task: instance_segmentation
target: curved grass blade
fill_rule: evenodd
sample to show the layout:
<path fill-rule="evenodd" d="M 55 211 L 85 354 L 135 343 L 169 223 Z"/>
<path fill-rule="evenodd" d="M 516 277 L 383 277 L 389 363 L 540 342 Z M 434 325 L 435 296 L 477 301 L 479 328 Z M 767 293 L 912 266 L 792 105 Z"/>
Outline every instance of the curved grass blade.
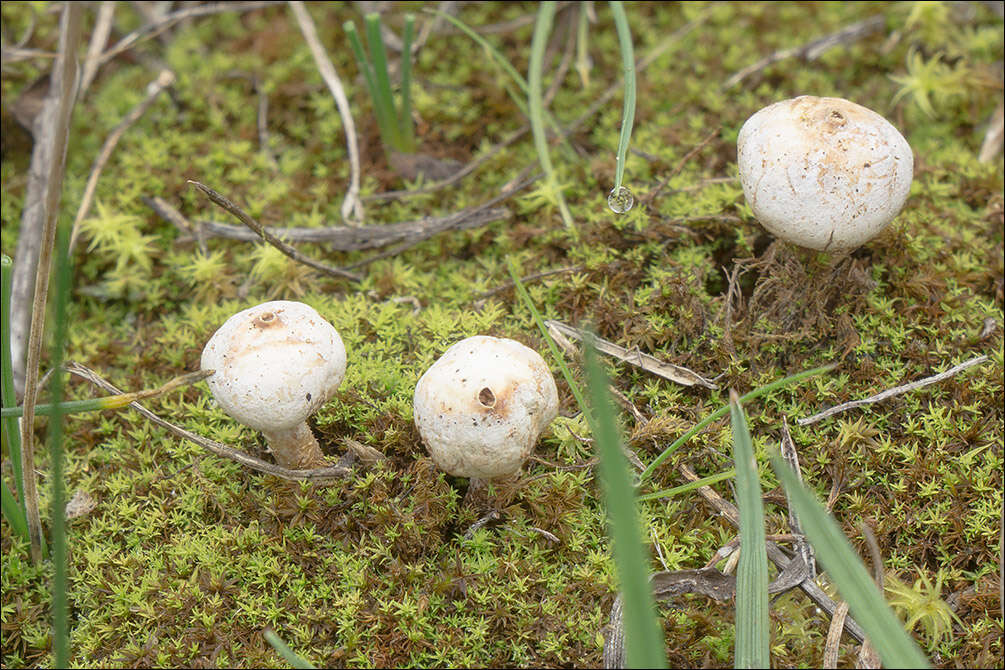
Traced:
<path fill-rule="evenodd" d="M 625 92 L 624 97 L 622 122 L 617 153 L 617 159 L 615 181 L 613 192 L 618 193 L 621 189 L 626 158 L 634 120 L 636 100 L 635 65 L 631 33 L 622 2 L 618 1 L 610 1 L 610 6 L 613 16 L 619 40 L 623 66 Z"/>
<path fill-rule="evenodd" d="M 539 328 L 548 345 L 549 349 L 573 395 L 587 419 L 588 423 L 592 425 L 592 417 L 585 396 L 570 371 L 561 352 L 555 343 L 549 332 L 542 316 L 534 304 L 518 275 L 515 265 L 511 258 L 507 258 L 507 268 L 519 296 L 531 313 L 533 319 Z"/>
<path fill-rule="evenodd" d="M 529 69 L 527 81 L 529 118 L 536 149 L 550 192 L 554 195 L 555 201 L 559 208 L 563 221 L 568 228 L 575 230 L 575 225 L 566 203 L 551 162 L 544 127 L 544 110 L 542 88 L 542 77 L 543 61 L 547 40 L 550 34 L 556 7 L 554 3 L 547 2 L 540 4 L 532 40 Z"/>
<path fill-rule="evenodd" d="M 736 668 L 770 668 L 768 584 L 768 567 L 762 497 L 757 466 L 747 422 L 737 394 L 730 389 L 730 411 L 734 445 L 733 452 L 736 471 L 736 494 L 740 520 L 740 543 L 741 551 L 737 568 L 737 587 L 735 621 L 736 630 L 734 664 Z"/>
<path fill-rule="evenodd" d="M 730 412 L 728 404 L 723 406 L 692 427 L 653 460 L 639 476 L 639 481 L 643 482 L 672 454 L 695 435 L 712 423 Z M 800 372 L 758 388 L 745 394 L 739 398 L 739 402 L 742 404 L 778 389 L 788 385 L 825 372 L 835 368 L 837 364 L 823 366 Z"/>
<path fill-rule="evenodd" d="M 771 454 L 772 465 L 801 521 L 802 529 L 815 550 L 817 558 L 822 563 L 856 620 L 865 629 L 885 668 L 929 668 L 930 664 L 886 602 L 866 569 L 836 522 L 808 490 L 800 484 L 795 474 L 779 454 Z"/>
<path fill-rule="evenodd" d="M 721 473 L 701 478 L 683 485 L 638 496 L 637 500 L 640 502 L 671 497 L 734 477 L 737 471 L 732 468 Z"/>
<path fill-rule="evenodd" d="M 295 668 L 302 669 L 312 669 L 316 667 L 295 653 L 275 632 L 270 629 L 266 629 L 263 634 L 265 638 L 280 656 Z"/>
<path fill-rule="evenodd" d="M 623 599 L 627 667 L 640 668 L 666 668 L 665 646 L 662 628 L 657 617 L 649 579 L 649 568 L 636 514 L 634 489 L 626 460 L 622 452 L 620 435 L 615 421 L 614 410 L 607 390 L 608 384 L 590 334 L 584 342 L 584 359 L 590 403 L 595 421 L 591 426 L 600 458 L 600 472 L 608 515 L 608 533 L 611 538 L 613 556 Z"/>

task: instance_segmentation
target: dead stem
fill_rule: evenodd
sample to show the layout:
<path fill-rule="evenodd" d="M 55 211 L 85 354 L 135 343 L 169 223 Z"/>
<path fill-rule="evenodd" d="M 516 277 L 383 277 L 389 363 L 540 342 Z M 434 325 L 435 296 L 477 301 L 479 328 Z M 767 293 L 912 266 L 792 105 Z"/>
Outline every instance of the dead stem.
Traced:
<path fill-rule="evenodd" d="M 842 601 L 837 607 L 832 617 L 827 636 L 822 665 L 823 668 L 833 669 L 837 667 L 840 641 L 847 618 L 849 607 L 847 602 Z"/>
<path fill-rule="evenodd" d="M 82 98 L 97 74 L 98 68 L 98 61 L 107 42 L 112 28 L 116 3 L 111 1 L 104 1 L 99 3 L 94 27 L 83 64 L 78 97 Z"/>
<path fill-rule="evenodd" d="M 102 54 L 98 60 L 97 67 L 102 66 L 123 52 L 133 47 L 141 41 L 154 37 L 175 24 L 185 19 L 225 12 L 233 12 L 240 13 L 269 7 L 275 5 L 282 4 L 282 0 L 266 0 L 264 1 L 238 2 L 220 2 L 191 6 L 165 15 L 156 22 L 146 24 L 127 35 Z"/>
<path fill-rule="evenodd" d="M 100 175 L 125 131 L 143 116 L 160 94 L 174 83 L 176 78 L 172 70 L 164 69 L 158 75 L 147 87 L 146 95 L 143 100 L 134 107 L 111 132 L 107 138 L 92 166 L 78 210 L 74 220 L 68 250 L 68 255 L 72 254 L 79 236 L 81 223 L 88 213 L 91 205 Z"/>
<path fill-rule="evenodd" d="M 309 470 L 293 470 L 273 465 L 234 448 L 198 435 L 167 421 L 137 402 L 133 402 L 128 405 L 153 423 L 164 428 L 176 436 L 190 441 L 217 455 L 239 463 L 251 469 L 291 481 L 322 481 L 327 479 L 346 478 L 351 475 L 351 469 L 341 465 L 337 465 Z M 79 363 L 69 361 L 63 367 L 68 371 L 115 395 L 121 395 L 123 392 L 89 368 Z"/>
<path fill-rule="evenodd" d="M 595 336 L 595 345 L 598 351 L 646 371 L 684 386 L 699 385 L 714 390 L 719 389 L 718 385 L 687 368 L 660 360 L 637 349 L 629 350 L 602 338 Z M 571 337 L 577 340 L 582 340 L 584 336 L 583 332 L 558 321 L 546 319 L 545 324 L 553 335 L 556 331 L 567 337 Z"/>
<path fill-rule="evenodd" d="M 348 223 L 362 223 L 364 216 L 363 204 L 359 197 L 360 183 L 360 163 L 357 137 L 349 103 L 340 79 L 318 36 L 313 20 L 300 0 L 288 2 L 308 45 L 322 78 L 335 99 L 345 130 L 350 167 L 350 183 L 341 210 L 342 217 Z"/>
<path fill-rule="evenodd" d="M 885 25 L 886 17 L 880 14 L 847 26 L 840 30 L 807 43 L 802 46 L 779 50 L 740 70 L 733 75 L 723 84 L 722 89 L 728 89 L 740 83 L 747 78 L 778 62 L 794 57 L 800 58 L 806 62 L 811 62 L 817 59 L 824 53 L 835 46 L 852 44 L 882 29 Z"/>
<path fill-rule="evenodd" d="M 354 273 L 316 261 L 306 256 L 271 233 L 234 203 L 211 188 L 193 180 L 187 181 L 202 191 L 217 205 L 234 215 L 243 223 L 253 230 L 265 241 L 293 260 L 332 276 L 345 278 L 357 282 L 362 281 L 362 277 Z"/>
<path fill-rule="evenodd" d="M 801 426 L 812 424 L 820 420 L 851 409 L 879 402 L 889 398 L 922 388 L 950 377 L 973 366 L 986 362 L 988 358 L 985 354 L 969 360 L 941 373 L 913 382 L 886 390 L 878 394 L 863 399 L 847 402 L 828 409 L 814 415 L 796 420 L 797 424 Z"/>
<path fill-rule="evenodd" d="M 11 333 L 15 374 L 21 363 L 24 383 L 23 417 L 20 424 L 23 471 L 22 475 L 32 557 L 37 564 L 42 560 L 42 534 L 34 456 L 34 411 L 37 400 L 39 371 L 49 283 L 64 175 L 71 116 L 76 96 L 77 72 L 76 50 L 81 38 L 83 19 L 83 5 L 68 2 L 63 8 L 60 22 L 59 55 L 52 70 L 50 90 L 36 129 L 39 133 L 31 161 L 31 174 L 37 185 L 34 194 L 30 187 L 22 217 L 21 236 L 33 238 L 35 247 L 25 254 L 17 253 L 21 266 L 15 265 L 14 283 L 21 277 L 23 294 L 12 291 L 12 297 L 24 298 L 11 311 L 19 311 L 18 319 L 11 317 Z M 23 349 L 13 343 L 24 344 L 24 323 L 29 318 L 30 324 L 26 345 L 26 360 L 21 358 Z M 24 279 L 30 279 L 31 270 L 35 270 L 34 281 L 30 284 Z M 29 306 L 26 297 L 32 291 L 34 296 Z M 19 241 L 18 252 L 23 251 Z M 26 306 L 30 311 L 22 313 Z"/>
<path fill-rule="evenodd" d="M 739 517 L 737 508 L 720 496 L 708 485 L 699 487 L 698 491 L 705 501 L 736 528 L 739 528 Z M 805 579 L 797 585 L 817 605 L 832 615 L 836 611 L 837 605 L 812 579 Z M 768 557 L 775 565 L 784 571 L 789 565 L 792 560 L 773 542 L 768 541 L 766 547 Z M 845 624 L 845 630 L 861 643 L 865 638 L 864 631 L 858 623 L 849 617 Z M 680 464 L 679 471 L 689 481 L 695 481 L 699 479 L 698 475 L 686 465 Z"/>

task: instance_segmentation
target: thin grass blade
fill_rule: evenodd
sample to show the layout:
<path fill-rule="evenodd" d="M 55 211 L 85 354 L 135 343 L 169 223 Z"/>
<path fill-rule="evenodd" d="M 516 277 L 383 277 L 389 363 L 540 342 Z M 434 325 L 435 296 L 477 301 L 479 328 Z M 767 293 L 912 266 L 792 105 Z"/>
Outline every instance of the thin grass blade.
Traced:
<path fill-rule="evenodd" d="M 48 425 L 48 437 L 50 452 L 51 506 L 50 513 L 53 571 L 53 642 L 54 668 L 69 668 L 69 636 L 67 586 L 67 545 L 65 529 L 65 485 L 64 481 L 63 416 L 60 406 L 63 394 L 64 378 L 61 369 L 68 328 L 68 318 L 67 313 L 70 289 L 72 263 L 67 257 L 70 233 L 69 227 L 64 225 L 57 229 L 56 247 L 57 258 L 66 259 L 55 265 L 55 279 L 53 333 L 50 357 L 52 368 L 56 373 L 51 375 L 48 394 L 53 401 L 53 408 Z"/>
<path fill-rule="evenodd" d="M 736 469 L 730 469 L 724 472 L 698 479 L 683 485 L 638 496 L 637 500 L 640 502 L 659 499 L 668 498 L 684 493 L 734 477 L 736 473 Z"/>
<path fill-rule="evenodd" d="M 412 55 L 411 51 L 414 34 L 415 14 L 405 14 L 405 20 L 403 36 L 403 46 L 401 58 L 401 107 L 399 119 L 399 130 L 404 144 L 411 151 L 415 151 L 415 142 L 414 131 L 411 117 L 412 113 L 411 101 Z"/>
<path fill-rule="evenodd" d="M 586 339 L 584 349 L 584 363 L 586 371 L 588 392 L 595 423 L 591 426 L 600 458 L 600 471 L 608 514 L 608 533 L 611 538 L 613 555 L 623 599 L 626 661 L 629 668 L 666 668 L 665 646 L 662 629 L 658 620 L 649 580 L 649 567 L 636 514 L 635 497 L 627 462 L 622 452 L 620 435 L 615 420 L 614 410 L 607 390 L 608 381 L 599 361 L 591 336 Z"/>
<path fill-rule="evenodd" d="M 770 668 L 768 585 L 768 565 L 761 490 L 751 437 L 738 395 L 730 390 L 730 411 L 734 445 L 733 452 L 736 471 L 736 494 L 740 520 L 741 551 L 737 568 L 737 587 L 735 621 L 736 634 L 734 664 L 736 668 Z"/>
<path fill-rule="evenodd" d="M 402 145 L 399 130 L 399 116 L 393 100 L 393 96 L 388 69 L 386 50 L 380 28 L 380 14 L 372 13 L 365 16 L 365 26 L 370 56 L 373 69 L 376 88 L 375 104 L 383 108 L 385 117 L 388 121 L 393 134 L 391 144 L 397 151 L 402 151 Z"/>
<path fill-rule="evenodd" d="M 0 507 L 3 517 L 11 527 L 12 531 L 23 538 L 26 542 L 30 542 L 25 512 L 19 503 L 14 497 L 6 483 L 0 483 Z"/>
<path fill-rule="evenodd" d="M 772 454 L 771 462 L 802 523 L 802 529 L 815 550 L 817 558 L 823 565 L 858 623 L 863 627 L 886 668 L 929 668 L 930 664 L 883 598 L 873 579 L 853 549 L 838 525 L 810 491 L 800 484 L 795 474 L 779 454 Z"/>
<path fill-rule="evenodd" d="M 573 395 L 588 421 L 592 426 L 592 419 L 585 396 L 573 376 L 561 352 L 551 336 L 542 316 L 534 304 L 518 275 L 513 259 L 507 258 L 507 268 L 518 294 L 528 309 L 548 345 L 549 349 Z"/>
<path fill-rule="evenodd" d="M 644 483 L 665 460 L 694 436 L 715 421 L 729 413 L 729 404 L 723 406 L 692 427 L 653 460 L 640 475 L 639 481 Z M 836 364 L 830 364 L 791 375 L 751 391 L 739 398 L 741 404 L 745 403 L 788 385 L 831 370 L 836 367 Z"/>
<path fill-rule="evenodd" d="M 312 669 L 316 667 L 295 653 L 275 632 L 267 628 L 264 632 L 264 637 L 280 656 L 295 668 L 302 669 Z"/>
<path fill-rule="evenodd" d="M 374 108 L 374 112 L 382 139 L 385 144 L 390 144 L 394 135 L 390 126 L 395 123 L 393 115 L 389 116 L 386 106 L 382 104 L 374 70 L 366 54 L 355 25 L 352 21 L 346 21 L 343 26 L 359 67 L 363 74 Z"/>
<path fill-rule="evenodd" d="M 70 414 L 123 408 L 134 402 L 162 395 L 181 387 L 201 380 L 211 375 L 215 371 L 209 370 L 198 371 L 177 376 L 158 388 L 129 393 L 118 394 L 104 397 L 62 402 L 57 406 L 62 414 Z M 21 416 L 23 412 L 23 407 L 4 407 L 0 412 L 4 418 Z M 36 405 L 35 410 L 36 415 L 52 415 L 56 407 L 51 403 Z"/>
<path fill-rule="evenodd" d="M 618 193 L 622 186 L 624 169 L 634 120 L 636 100 L 635 65 L 631 32 L 622 2 L 618 1 L 610 1 L 610 6 L 613 16 L 619 40 L 623 66 L 625 92 L 624 96 L 622 122 L 617 153 L 617 159 L 614 192 Z"/>
<path fill-rule="evenodd" d="M 12 408 L 16 406 L 16 399 L 11 352 L 10 309 L 11 288 L 13 269 L 13 260 L 4 253 L 0 259 L 0 386 L 0 396 L 3 408 Z M 17 493 L 17 504 L 21 511 L 21 516 L 27 518 L 24 501 L 20 432 L 16 418 L 4 416 L 2 420 L 2 432 L 6 439 Z"/>

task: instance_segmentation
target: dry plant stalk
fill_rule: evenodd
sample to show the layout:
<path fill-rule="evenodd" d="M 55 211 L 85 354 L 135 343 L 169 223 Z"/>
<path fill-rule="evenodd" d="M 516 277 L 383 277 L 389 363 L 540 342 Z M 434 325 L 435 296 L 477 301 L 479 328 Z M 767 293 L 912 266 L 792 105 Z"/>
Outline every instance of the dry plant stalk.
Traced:
<path fill-rule="evenodd" d="M 254 231 L 265 241 L 293 260 L 332 276 L 349 279 L 357 282 L 362 281 L 362 277 L 354 273 L 316 261 L 304 255 L 272 234 L 234 203 L 211 188 L 193 180 L 187 181 L 202 191 L 216 204 L 235 216 L 243 223 Z"/>
<path fill-rule="evenodd" d="M 133 108 L 113 130 L 109 135 L 102 147 L 93 165 L 86 184 L 83 196 L 74 221 L 69 244 L 68 255 L 72 254 L 80 232 L 80 224 L 89 212 L 100 174 L 125 131 L 144 114 L 163 91 L 175 82 L 175 74 L 167 68 L 160 72 L 155 80 L 148 85 L 145 98 Z"/>
<path fill-rule="evenodd" d="M 885 17 L 880 14 L 850 25 L 838 31 L 812 41 L 802 46 L 780 50 L 769 55 L 757 62 L 740 70 L 733 75 L 723 84 L 722 88 L 727 89 L 737 85 L 745 79 L 765 69 L 774 63 L 797 56 L 807 62 L 815 61 L 824 53 L 835 46 L 852 44 L 882 29 L 885 25 Z"/>
<path fill-rule="evenodd" d="M 698 492 L 719 514 L 727 519 L 734 527 L 739 528 L 739 521 L 738 510 L 734 505 L 717 494 L 711 487 L 706 485 L 699 488 Z M 837 603 L 826 594 L 813 579 L 804 579 L 797 585 L 816 605 L 833 615 L 837 608 Z M 768 557 L 775 565 L 785 571 L 791 561 L 785 553 L 773 542 L 768 541 L 766 546 Z M 845 630 L 861 643 L 865 638 L 865 632 L 858 623 L 849 617 L 845 623 Z M 682 475 L 689 481 L 696 481 L 700 478 L 691 468 L 683 464 L 678 467 Z"/>
<path fill-rule="evenodd" d="M 21 258 L 20 273 L 22 277 L 34 267 L 36 271 L 29 314 L 31 320 L 27 343 L 27 357 L 24 363 L 24 396 L 21 434 L 24 489 L 32 557 L 37 564 L 42 558 L 41 543 L 42 533 L 34 458 L 34 410 L 37 400 L 39 368 L 49 283 L 64 173 L 70 121 L 77 91 L 77 73 L 76 49 L 81 39 L 83 4 L 65 3 L 61 17 L 59 53 L 52 72 L 50 90 L 37 128 L 40 132 L 32 158 L 32 177 L 42 180 L 38 187 L 42 192 L 34 202 L 26 198 L 26 207 L 22 217 L 22 237 L 37 237 L 37 265 L 30 264 L 27 258 Z M 11 325 L 13 345 L 17 323 L 12 317 Z M 19 275 L 15 265 L 15 282 Z M 29 305 L 22 300 L 21 308 Z M 15 356 L 16 367 L 20 356 Z"/>
<path fill-rule="evenodd" d="M 364 217 L 363 206 L 359 196 L 360 186 L 360 161 L 355 127 L 351 114 L 350 106 L 340 79 L 319 38 L 313 21 L 302 2 L 297 0 L 288 2 L 314 58 L 320 74 L 334 97 L 340 113 L 346 133 L 347 147 L 350 163 L 350 184 L 341 209 L 342 218 L 347 222 L 362 222 Z"/>
<path fill-rule="evenodd" d="M 988 358 L 985 354 L 969 360 L 941 373 L 913 382 L 886 390 L 878 394 L 862 399 L 843 403 L 814 415 L 796 420 L 797 424 L 802 426 L 814 423 L 824 418 L 855 408 L 871 404 L 924 387 L 948 378 L 973 366 L 986 362 Z"/>
<path fill-rule="evenodd" d="M 699 385 L 714 390 L 720 388 L 715 383 L 684 367 L 675 365 L 658 359 L 637 349 L 632 351 L 611 342 L 595 336 L 595 346 L 598 351 L 630 364 L 648 372 L 685 386 Z M 545 323 L 553 337 L 556 331 L 564 336 L 579 340 L 584 338 L 583 332 L 558 321 L 546 319 Z"/>
<path fill-rule="evenodd" d="M 104 0 L 99 3 L 94 27 L 83 64 L 78 95 L 82 98 L 97 74 L 99 59 L 110 34 L 113 23 L 116 2 L 109 0 Z"/>
<path fill-rule="evenodd" d="M 150 421 L 164 428 L 179 438 L 186 439 L 217 455 L 239 463 L 251 469 L 291 481 L 307 481 L 322 482 L 326 480 L 349 477 L 352 472 L 350 468 L 340 465 L 310 470 L 293 470 L 274 465 L 226 445 L 198 435 L 165 420 L 139 403 L 134 401 L 129 405 Z M 84 365 L 71 361 L 64 366 L 66 370 L 113 394 L 122 395 L 124 392 Z"/>

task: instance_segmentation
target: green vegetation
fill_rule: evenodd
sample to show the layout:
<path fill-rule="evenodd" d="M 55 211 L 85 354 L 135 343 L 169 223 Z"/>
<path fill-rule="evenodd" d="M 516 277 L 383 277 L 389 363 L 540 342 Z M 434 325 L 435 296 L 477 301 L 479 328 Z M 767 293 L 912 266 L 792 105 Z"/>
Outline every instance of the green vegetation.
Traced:
<path fill-rule="evenodd" d="M 416 145 L 411 115 L 411 72 L 412 66 L 411 49 L 414 32 L 415 17 L 411 13 L 405 16 L 400 63 L 401 89 L 401 105 L 395 105 L 391 88 L 386 49 L 381 31 L 380 14 L 371 13 L 365 17 L 366 32 L 370 56 L 368 60 L 353 22 L 345 22 L 344 29 L 353 50 L 360 70 L 364 75 L 373 105 L 381 137 L 387 149 L 403 153 L 415 153 Z"/>
<path fill-rule="evenodd" d="M 613 87 L 615 94 L 549 150 L 576 232 L 566 227 L 545 179 L 506 202 L 508 220 L 442 235 L 377 259 L 380 250 L 339 252 L 322 243 L 296 243 L 302 254 L 362 273 L 359 284 L 318 274 L 263 244 L 216 237 L 198 240 L 153 212 L 142 199 L 160 196 L 190 221 L 233 222 L 186 181 L 212 185 L 269 227 L 339 226 L 349 171 L 342 121 L 287 6 L 196 17 L 140 42 L 103 66 L 75 109 L 60 217 L 72 222 L 93 161 L 109 133 L 140 100 L 161 62 L 177 74 L 177 83 L 125 132 L 104 170 L 74 255 L 64 358 L 83 362 L 126 391 L 157 388 L 198 366 L 203 344 L 228 315 L 268 299 L 298 299 L 311 305 L 339 329 L 349 354 L 347 378 L 310 425 L 334 461 L 354 439 L 387 457 L 329 485 L 291 484 L 216 457 L 126 409 L 64 416 L 64 476 L 68 499 L 83 491 L 98 504 L 65 524 L 71 666 L 279 666 L 287 663 L 265 636 L 268 629 L 314 666 L 599 666 L 605 626 L 618 585 L 592 434 L 575 395 L 586 377 L 570 355 L 567 380 L 555 366 L 562 411 L 516 482 L 495 483 L 480 497 L 433 467 L 412 424 L 411 395 L 418 377 L 453 342 L 476 333 L 512 337 L 544 353 L 549 345 L 511 283 L 510 265 L 543 317 L 594 329 L 598 336 L 715 378 L 722 390 L 680 386 L 623 362 L 600 361 L 626 409 L 616 416 L 625 446 L 647 467 L 635 499 L 650 571 L 699 568 L 736 535 L 679 473 L 685 464 L 731 500 L 732 436 L 726 409 L 729 389 L 765 392 L 745 406 L 763 497 L 765 533 L 788 532 L 780 479 L 767 464 L 787 416 L 807 487 L 823 501 L 858 555 L 868 555 L 859 527 L 870 523 L 887 569 L 915 594 L 887 583 L 886 597 L 936 667 L 1003 665 L 998 583 L 1003 460 L 1003 171 L 1000 153 L 988 164 L 976 158 L 1001 95 L 1002 23 L 984 4 L 625 3 L 636 59 L 667 48 L 636 75 L 637 107 L 623 183 L 636 194 L 636 207 L 619 217 L 607 207 L 622 125 L 622 54 L 609 3 L 599 3 L 585 39 L 584 3 L 557 6 L 541 64 L 541 91 L 555 90 L 543 125 L 567 128 Z M 735 136 L 747 116 L 772 101 L 807 93 L 844 97 L 879 111 L 904 133 L 915 153 L 915 179 L 908 203 L 889 230 L 843 259 L 774 244 L 752 216 L 736 179 Z M 444 20 L 421 42 L 429 12 L 417 11 L 411 91 L 415 140 L 430 155 L 485 163 L 448 188 L 366 202 L 367 226 L 446 215 L 485 200 L 540 164 L 531 132 L 488 154 L 525 124 L 526 93 L 476 42 Z M 0 523 L 2 662 L 6 667 L 52 666 L 53 563 L 34 564 L 19 530 Z M 366 86 L 348 41 L 338 47 L 350 6 L 307 5 L 347 91 L 360 137 L 363 197 L 411 187 L 390 165 Z M 731 666 L 737 641 L 735 605 L 688 594 L 657 605 L 669 666 Z M 32 143 L 13 115 L 25 90 L 52 66 L 49 58 L 4 63 L 0 181 L 3 253 L 15 255 Z M 771 602 L 770 655 L 777 666 L 819 666 L 830 619 L 797 590 Z M 188 430 L 269 459 L 263 437 L 226 417 L 201 382 L 143 403 Z M 536 9 L 517 2 L 460 5 L 456 18 L 479 33 L 517 72 L 529 73 Z M 727 78 L 775 51 L 797 47 L 882 12 L 885 28 L 809 59 L 783 59 L 726 90 Z M 34 3 L 2 3 L 4 43 L 55 51 L 59 16 Z M 794 420 L 946 369 L 980 354 L 990 362 L 923 389 L 803 427 Z M 38 449 L 43 526 L 52 531 L 51 455 Z M 113 41 L 144 23 L 129 3 L 117 4 Z M 10 444 L 4 443 L 4 498 L 19 499 Z M 70 376 L 65 387 L 67 403 L 105 394 Z M 392 7 L 380 20 L 402 36 L 405 17 Z M 857 647 L 845 636 L 838 662 L 853 666 Z M 254 79 L 269 105 L 260 135 Z M 832 370 L 777 387 L 772 383 L 832 364 Z M 493 508 L 501 518 L 467 532 Z M 36 434 L 44 437 L 52 418 L 40 417 Z"/>

